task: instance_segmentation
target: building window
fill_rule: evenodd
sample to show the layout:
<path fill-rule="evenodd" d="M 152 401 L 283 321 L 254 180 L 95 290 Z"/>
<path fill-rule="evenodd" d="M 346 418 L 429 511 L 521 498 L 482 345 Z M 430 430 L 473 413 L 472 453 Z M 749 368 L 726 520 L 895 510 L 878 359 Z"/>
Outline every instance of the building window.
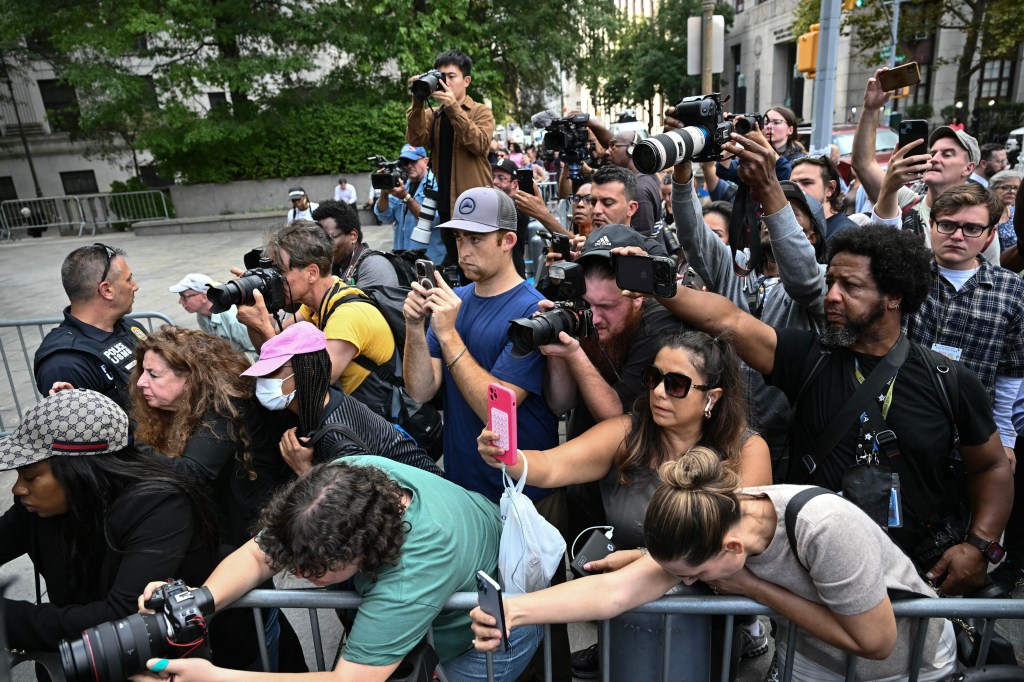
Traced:
<path fill-rule="evenodd" d="M 1014 76 L 1013 60 L 993 60 L 986 62 L 982 73 L 979 92 L 979 98 L 986 100 L 993 99 L 997 100 L 1009 98 Z"/>
<path fill-rule="evenodd" d="M 4 201 L 13 200 L 18 198 L 17 193 L 12 176 L 4 176 L 0 178 L 0 202 Z"/>
<path fill-rule="evenodd" d="M 227 97 L 225 92 L 221 91 L 219 92 L 209 92 L 207 95 L 209 102 L 209 110 L 214 111 L 227 106 Z"/>
<path fill-rule="evenodd" d="M 79 127 L 79 108 L 76 93 L 73 87 L 62 83 L 57 80 L 39 80 L 38 85 L 44 107 L 46 111 L 46 117 L 52 132 L 70 132 L 77 131 Z"/>
<path fill-rule="evenodd" d="M 94 171 L 90 170 L 80 171 L 61 172 L 60 175 L 65 195 L 95 194 L 99 192 Z"/>
<path fill-rule="evenodd" d="M 736 13 L 741 13 L 744 9 L 744 0 L 735 0 L 735 9 Z"/>

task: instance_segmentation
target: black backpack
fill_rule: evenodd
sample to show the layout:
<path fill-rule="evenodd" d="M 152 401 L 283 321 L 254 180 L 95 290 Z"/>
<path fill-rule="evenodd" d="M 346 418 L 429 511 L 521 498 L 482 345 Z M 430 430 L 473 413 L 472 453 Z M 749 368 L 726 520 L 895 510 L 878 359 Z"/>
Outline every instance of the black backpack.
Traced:
<path fill-rule="evenodd" d="M 365 255 L 379 255 L 385 257 L 393 267 L 400 287 L 409 288 L 412 282 L 416 281 L 415 268 L 416 260 L 427 259 L 425 247 L 424 249 L 388 251 L 379 251 L 373 250 L 367 251 Z M 357 281 L 355 286 L 359 286 Z"/>

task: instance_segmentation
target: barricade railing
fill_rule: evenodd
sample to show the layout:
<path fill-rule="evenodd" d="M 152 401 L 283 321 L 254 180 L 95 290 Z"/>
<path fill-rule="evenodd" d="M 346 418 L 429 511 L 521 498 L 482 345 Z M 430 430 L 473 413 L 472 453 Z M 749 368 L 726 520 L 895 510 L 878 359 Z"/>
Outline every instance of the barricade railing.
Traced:
<path fill-rule="evenodd" d="M 41 397 L 36 389 L 33 368 L 33 360 L 36 350 L 48 332 L 63 321 L 63 317 L 16 320 L 0 320 L 0 360 L 3 364 L 9 395 L 0 397 L 0 436 L 7 435 L 22 418 L 25 410 L 35 404 Z M 173 324 L 172 319 L 161 312 L 139 312 L 127 316 L 145 324 L 148 331 L 152 332 L 156 321 L 166 324 Z"/>
<path fill-rule="evenodd" d="M 671 651 L 671 629 L 669 620 L 676 615 L 726 615 L 721 671 L 721 681 L 729 680 L 735 617 L 749 615 L 777 616 L 774 611 L 750 599 L 731 596 L 671 596 L 659 599 L 634 609 L 631 613 L 663 614 L 662 630 L 665 634 L 662 649 L 661 681 L 668 682 L 672 679 L 669 663 Z M 253 590 L 233 604 L 231 608 L 252 608 L 260 640 L 261 657 L 266 670 L 268 659 L 260 608 L 276 608 L 308 609 L 317 671 L 325 671 L 326 667 L 317 609 L 357 609 L 362 600 L 357 593 L 306 589 L 284 589 L 280 590 Z M 997 619 L 1024 619 L 1024 600 L 1006 599 L 923 599 L 894 601 L 893 609 L 896 616 L 922 620 L 930 618 L 986 618 L 977 660 L 986 660 Z M 912 651 L 912 671 L 908 673 L 908 681 L 917 682 L 928 628 L 919 626 Z M 477 595 L 473 593 L 457 593 L 446 602 L 445 609 L 467 611 L 477 606 Z M 545 625 L 544 643 L 545 682 L 552 681 L 550 641 L 550 629 Z M 602 681 L 610 682 L 610 650 L 603 646 L 600 653 Z M 799 629 L 793 624 L 788 631 L 787 650 L 794 653 Z M 854 680 L 858 656 L 847 655 L 847 679 Z M 609 642 L 611 621 L 600 621 L 601 642 Z M 786 667 L 782 682 L 791 682 L 792 668 Z"/>
<path fill-rule="evenodd" d="M 52 227 L 59 229 L 63 227 L 77 228 L 79 237 L 89 227 L 93 236 L 97 228 L 119 225 L 127 227 L 139 222 L 169 218 L 170 214 L 165 195 L 156 189 L 136 192 L 90 194 L 18 199 L 0 202 L 0 241 L 15 239 L 15 231 L 43 230 Z"/>

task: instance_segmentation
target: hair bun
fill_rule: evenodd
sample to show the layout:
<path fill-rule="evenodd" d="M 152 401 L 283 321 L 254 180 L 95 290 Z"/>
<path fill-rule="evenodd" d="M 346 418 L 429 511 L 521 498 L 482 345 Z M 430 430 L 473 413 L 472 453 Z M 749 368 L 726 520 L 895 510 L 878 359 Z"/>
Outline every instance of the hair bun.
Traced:
<path fill-rule="evenodd" d="M 663 482 L 670 487 L 683 491 L 732 492 L 739 488 L 739 477 L 725 465 L 720 454 L 711 448 L 703 446 L 695 446 L 682 455 L 678 460 L 662 465 L 659 472 Z"/>

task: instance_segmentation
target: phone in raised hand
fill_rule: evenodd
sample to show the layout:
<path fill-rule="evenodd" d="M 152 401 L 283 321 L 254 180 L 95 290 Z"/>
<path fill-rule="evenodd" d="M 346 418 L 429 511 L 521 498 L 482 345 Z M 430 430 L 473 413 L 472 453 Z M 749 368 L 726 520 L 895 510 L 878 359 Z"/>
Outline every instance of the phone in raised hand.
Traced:
<path fill-rule="evenodd" d="M 493 444 L 503 449 L 503 453 L 495 456 L 497 460 L 513 467 L 517 462 L 517 433 L 516 400 L 515 394 L 510 388 L 492 382 L 488 387 L 488 429 L 499 435 Z"/>

